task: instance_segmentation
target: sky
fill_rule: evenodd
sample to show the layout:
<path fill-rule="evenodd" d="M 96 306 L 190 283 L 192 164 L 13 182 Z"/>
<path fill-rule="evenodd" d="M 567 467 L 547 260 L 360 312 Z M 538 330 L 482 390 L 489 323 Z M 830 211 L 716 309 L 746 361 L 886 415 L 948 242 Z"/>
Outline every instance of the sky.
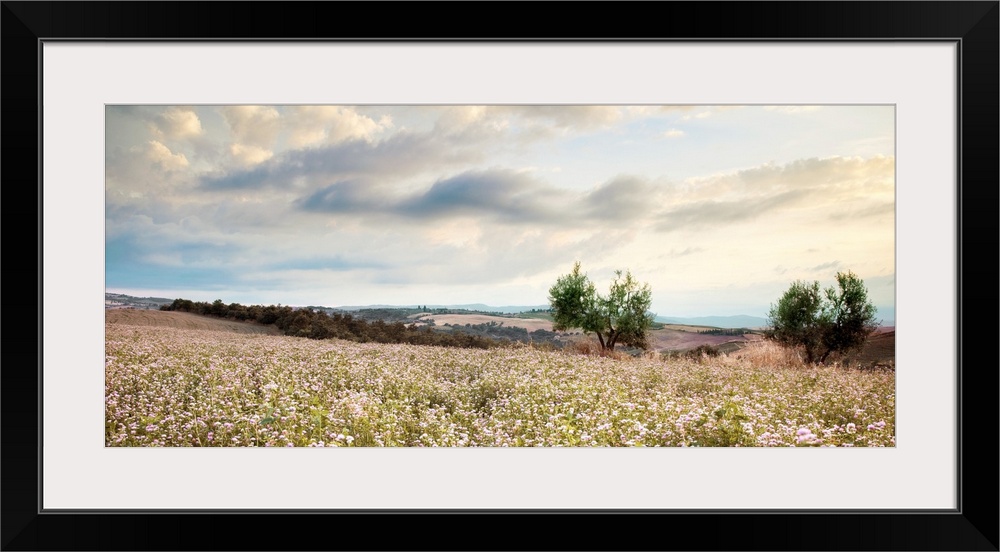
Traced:
<path fill-rule="evenodd" d="M 629 272 L 652 289 L 652 311 L 661 316 L 763 316 L 796 279 L 833 286 L 837 272 L 850 270 L 863 279 L 882 319 L 895 317 L 895 203 L 894 108 L 890 105 L 726 105 L 722 106 L 612 105 L 124 105 L 106 107 L 105 279 L 107 292 L 231 303 L 329 306 L 457 304 L 546 305 L 549 288 L 578 261 L 600 292 L 606 292 L 616 269 Z"/>

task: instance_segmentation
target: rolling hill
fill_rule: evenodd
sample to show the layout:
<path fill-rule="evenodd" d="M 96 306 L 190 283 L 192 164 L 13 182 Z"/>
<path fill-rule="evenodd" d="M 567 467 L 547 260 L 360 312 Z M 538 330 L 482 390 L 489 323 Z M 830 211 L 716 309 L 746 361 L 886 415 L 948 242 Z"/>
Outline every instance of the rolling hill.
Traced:
<path fill-rule="evenodd" d="M 732 316 L 721 316 L 687 317 L 685 318 L 679 317 L 657 316 L 655 321 L 670 324 L 679 324 L 693 326 L 707 326 L 726 329 L 743 328 L 754 329 L 761 328 L 767 325 L 767 320 L 764 318 L 746 315 L 736 315 Z"/>

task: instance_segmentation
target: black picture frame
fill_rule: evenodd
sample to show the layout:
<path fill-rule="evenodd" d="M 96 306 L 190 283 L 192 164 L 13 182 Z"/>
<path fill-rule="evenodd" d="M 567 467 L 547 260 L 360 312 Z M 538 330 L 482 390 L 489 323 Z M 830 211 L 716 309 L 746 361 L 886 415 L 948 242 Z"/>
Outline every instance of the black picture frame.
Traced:
<path fill-rule="evenodd" d="M 1000 1 L 558 3 L 548 7 L 556 12 L 573 10 L 573 17 L 547 18 L 538 3 L 448 3 L 198 2 L 3 2 L 0 14 L 2 90 L 2 139 L 6 262 L 1 273 L 7 323 L 3 325 L 0 435 L 2 439 L 0 544 L 4 550 L 295 550 L 323 549 L 436 550 L 562 549 L 595 550 L 997 550 L 1000 543 L 998 485 L 998 409 L 995 323 L 979 323 L 978 313 L 995 318 L 998 276 L 998 98 Z M 437 41 L 502 40 L 579 41 L 689 40 L 694 41 L 944 41 L 958 43 L 958 242 L 957 373 L 958 383 L 957 509 L 928 511 L 823 511 L 473 510 L 311 512 L 307 511 L 158 511 L 45 512 L 39 506 L 42 343 L 42 295 L 41 54 L 44 41 L 71 40 L 193 41 L 202 39 L 242 41 L 284 40 Z M 401 36 L 383 37 L 370 30 L 389 13 L 415 30 Z M 37 229 L 35 263 L 22 251 L 26 228 Z M 476 15 L 477 27 L 456 28 L 445 14 Z M 844 466 L 844 473 L 876 473 L 892 466 Z"/>

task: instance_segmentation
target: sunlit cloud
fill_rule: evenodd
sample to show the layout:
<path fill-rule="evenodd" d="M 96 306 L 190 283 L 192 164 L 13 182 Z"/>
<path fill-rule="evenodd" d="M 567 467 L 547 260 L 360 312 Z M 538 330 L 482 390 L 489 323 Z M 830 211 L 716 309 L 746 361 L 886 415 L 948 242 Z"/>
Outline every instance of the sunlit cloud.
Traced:
<path fill-rule="evenodd" d="M 341 106 L 295 106 L 288 109 L 285 124 L 288 135 L 288 142 L 291 147 L 297 148 L 322 144 L 337 144 L 352 140 L 371 141 L 381 132 L 393 126 L 391 117 L 386 115 L 377 120 L 358 113 L 355 109 Z"/>
<path fill-rule="evenodd" d="M 150 129 L 153 135 L 160 139 L 181 139 L 195 137 L 204 133 L 199 116 L 189 107 L 170 107 L 165 109 L 150 122 Z"/>
<path fill-rule="evenodd" d="M 153 140 L 148 142 L 148 146 L 145 151 L 148 159 L 157 167 L 166 171 L 172 171 L 182 169 L 189 165 L 188 161 L 184 155 L 179 153 L 177 154 L 172 153 L 170 149 L 158 141 Z"/>

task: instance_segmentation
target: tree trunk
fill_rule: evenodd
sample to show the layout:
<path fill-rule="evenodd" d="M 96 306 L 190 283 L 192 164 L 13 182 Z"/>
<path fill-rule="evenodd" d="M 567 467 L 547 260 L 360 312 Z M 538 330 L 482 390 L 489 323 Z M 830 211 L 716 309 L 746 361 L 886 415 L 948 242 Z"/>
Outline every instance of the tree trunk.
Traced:
<path fill-rule="evenodd" d="M 596 333 L 600 343 L 602 351 L 606 349 L 606 348 L 602 333 L 600 331 L 596 332 Z"/>

